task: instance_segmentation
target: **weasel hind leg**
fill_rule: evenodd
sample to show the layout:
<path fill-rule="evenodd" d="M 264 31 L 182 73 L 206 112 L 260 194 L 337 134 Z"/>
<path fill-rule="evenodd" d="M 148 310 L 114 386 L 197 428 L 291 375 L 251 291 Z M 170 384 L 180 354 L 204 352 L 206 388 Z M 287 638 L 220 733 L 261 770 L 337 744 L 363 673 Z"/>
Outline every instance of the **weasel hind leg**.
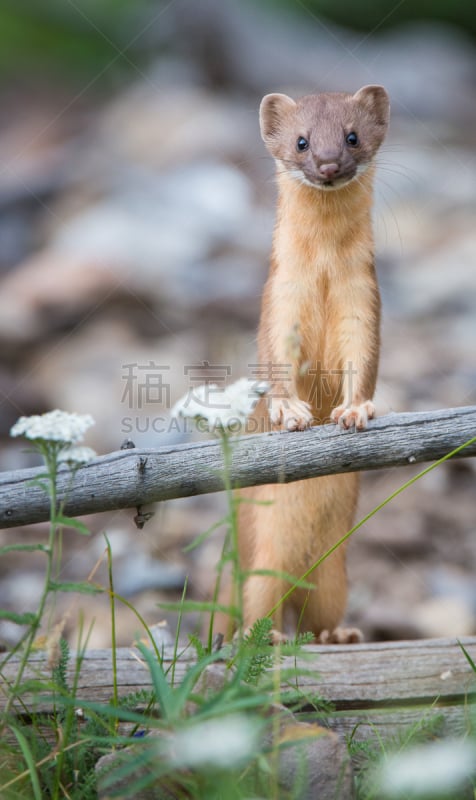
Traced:
<path fill-rule="evenodd" d="M 341 626 L 340 624 L 345 612 L 347 592 L 341 589 L 337 596 L 333 595 L 329 596 L 326 592 L 326 581 L 328 586 L 329 573 L 334 576 L 338 573 L 334 564 L 325 578 L 317 569 L 317 575 L 313 580 L 316 584 L 316 589 L 312 591 L 296 590 L 295 596 L 292 601 L 297 619 L 297 631 L 301 633 L 311 632 L 316 642 L 324 644 L 348 644 L 361 642 L 363 638 L 362 632 L 358 628 Z M 341 576 L 345 577 L 345 564 L 342 564 Z"/>
<path fill-rule="evenodd" d="M 290 597 L 290 602 L 295 613 L 299 632 L 311 632 L 317 641 L 329 641 L 344 616 L 347 602 L 347 584 L 345 558 L 345 544 L 330 556 L 309 576 L 308 582 L 315 584 L 314 590 L 296 589 Z"/>
<path fill-rule="evenodd" d="M 300 577 L 347 532 L 352 524 L 358 491 L 358 475 L 349 473 L 341 475 L 323 477 L 280 485 L 276 484 L 255 488 L 252 494 L 255 503 L 246 503 L 247 526 L 243 529 L 240 524 L 240 547 L 243 567 L 250 571 L 268 571 L 268 575 L 252 575 L 247 579 L 244 592 L 244 625 L 249 627 L 256 619 L 266 616 L 279 602 L 290 586 L 285 576 L 270 577 L 269 572 L 286 573 Z M 337 628 L 346 612 L 347 586 L 344 543 L 335 552 L 323 561 L 309 577 L 308 582 L 316 585 L 314 590 L 295 589 L 285 604 L 280 606 L 273 616 L 274 626 L 282 630 L 282 619 L 289 607 L 294 613 L 301 631 L 311 631 L 316 638 L 325 637 L 343 641 L 346 634 L 337 634 Z"/>

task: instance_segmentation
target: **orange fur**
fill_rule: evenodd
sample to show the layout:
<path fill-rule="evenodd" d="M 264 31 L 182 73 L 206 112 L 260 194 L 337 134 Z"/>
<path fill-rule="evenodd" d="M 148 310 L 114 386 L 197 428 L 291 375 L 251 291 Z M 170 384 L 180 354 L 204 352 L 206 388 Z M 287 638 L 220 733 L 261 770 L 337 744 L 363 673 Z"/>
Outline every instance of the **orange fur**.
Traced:
<path fill-rule="evenodd" d="M 253 420 L 260 430 L 274 427 L 297 430 L 332 420 L 346 426 L 364 427 L 373 413 L 372 399 L 378 369 L 380 301 L 373 260 L 373 241 L 371 221 L 374 169 L 371 161 L 384 137 L 389 103 L 382 87 L 366 87 L 355 95 L 317 95 L 295 102 L 282 95 L 269 95 L 262 101 L 261 118 L 263 137 L 278 165 L 278 205 L 270 272 L 264 291 L 258 338 L 259 363 L 281 366 L 279 379 L 273 380 L 269 400 L 258 403 Z M 290 483 L 254 487 L 241 493 L 248 502 L 240 505 L 240 558 L 244 570 L 273 570 L 299 577 L 352 526 L 358 494 L 358 474 L 343 474 Z M 274 615 L 275 625 L 282 629 L 288 610 L 301 620 L 301 628 L 328 639 L 341 620 L 346 608 L 347 586 L 344 546 L 340 547 L 313 572 L 314 590 L 295 589 L 284 608 Z M 246 627 L 272 610 L 289 586 L 285 580 L 256 574 L 247 579 L 244 596 L 244 623 Z M 330 190 L 321 189 L 319 167 L 331 160 L 343 172 L 343 180 Z M 354 154 L 342 143 L 348 126 L 359 130 L 364 139 L 361 149 Z M 311 153 L 296 154 L 296 137 L 307 134 Z M 216 627 L 224 629 L 223 618 Z"/>

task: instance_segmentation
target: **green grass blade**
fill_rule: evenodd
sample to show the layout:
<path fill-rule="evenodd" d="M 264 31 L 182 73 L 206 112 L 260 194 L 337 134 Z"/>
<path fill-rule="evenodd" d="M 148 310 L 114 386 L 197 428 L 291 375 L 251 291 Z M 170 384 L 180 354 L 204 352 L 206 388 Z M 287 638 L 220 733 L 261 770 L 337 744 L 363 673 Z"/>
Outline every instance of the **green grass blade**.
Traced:
<path fill-rule="evenodd" d="M 156 657 L 159 662 L 162 662 L 163 658 L 162 654 L 160 653 L 154 636 L 148 625 L 143 617 L 137 610 L 134 605 L 121 595 L 116 592 L 113 593 L 113 598 L 119 601 L 135 615 L 147 635 L 151 646 L 155 653 Z"/>
<path fill-rule="evenodd" d="M 113 684 L 113 705 L 117 708 L 118 702 L 117 658 L 116 613 L 113 575 L 112 552 L 110 542 L 106 534 L 104 536 L 106 542 L 108 577 L 109 598 L 111 621 L 112 658 Z M 111 732 L 114 733 L 114 728 Z"/>
<path fill-rule="evenodd" d="M 67 528 L 71 528 L 75 530 L 82 535 L 90 536 L 90 531 L 84 523 L 74 518 L 67 516 L 63 514 L 56 515 L 55 521 L 57 524 Z"/>
<path fill-rule="evenodd" d="M 457 643 L 461 649 L 469 664 L 474 673 L 476 674 L 476 664 L 465 647 L 464 646 L 458 639 Z"/>
<path fill-rule="evenodd" d="M 163 667 L 160 661 L 156 660 L 152 651 L 140 642 L 136 646 L 139 651 L 146 662 L 150 673 L 157 699 L 159 705 L 164 719 L 170 720 L 173 712 L 173 691 L 167 680 Z"/>
<path fill-rule="evenodd" d="M 48 590 L 51 592 L 76 592 L 82 594 L 98 594 L 104 592 L 104 588 L 87 582 L 60 582 L 50 581 L 48 585 Z"/>
<path fill-rule="evenodd" d="M 191 695 L 194 687 L 200 677 L 203 673 L 207 666 L 217 661 L 223 660 L 220 652 L 209 654 L 202 658 L 194 665 L 188 669 L 180 685 L 174 692 L 174 713 L 178 715 Z"/>
<path fill-rule="evenodd" d="M 7 554 L 11 552 L 33 552 L 37 551 L 42 552 L 48 552 L 47 546 L 43 544 L 11 544 L 0 547 L 0 556 Z"/>
<path fill-rule="evenodd" d="M 244 571 L 243 577 L 256 576 L 256 575 L 276 578 L 292 584 L 293 588 L 299 588 L 309 590 L 313 590 L 316 588 L 314 584 L 298 578 L 284 571 L 276 570 L 259 569 L 259 570 Z"/>
<path fill-rule="evenodd" d="M 32 787 L 33 793 L 35 800 L 42 800 L 42 793 L 38 775 L 34 759 L 25 736 L 21 732 L 20 730 L 15 727 L 10 727 L 17 740 L 28 768 L 28 773 Z"/>
<path fill-rule="evenodd" d="M 226 523 L 228 519 L 228 515 L 225 516 L 213 524 L 205 531 L 197 536 L 190 544 L 183 548 L 183 552 L 188 552 L 194 549 L 203 543 L 213 532 Z"/>
<path fill-rule="evenodd" d="M 161 602 L 157 604 L 159 608 L 171 611 L 201 611 L 209 613 L 213 611 L 219 611 L 236 616 L 238 613 L 238 609 L 234 607 L 207 601 L 178 601 L 174 602 Z"/>
<path fill-rule="evenodd" d="M 172 663 L 171 672 L 171 684 L 173 688 L 175 684 L 175 669 L 177 662 L 177 655 L 179 647 L 179 640 L 184 610 L 183 603 L 184 605 L 188 584 L 188 575 L 185 580 L 182 595 L 178 617 L 177 621 L 175 638 L 174 645 L 174 655 Z"/>

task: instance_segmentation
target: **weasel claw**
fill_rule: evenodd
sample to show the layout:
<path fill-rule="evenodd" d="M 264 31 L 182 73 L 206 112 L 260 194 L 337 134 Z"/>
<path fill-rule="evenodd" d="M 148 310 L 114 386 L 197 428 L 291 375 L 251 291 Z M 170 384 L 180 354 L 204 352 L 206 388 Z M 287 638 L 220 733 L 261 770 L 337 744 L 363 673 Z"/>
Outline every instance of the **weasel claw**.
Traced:
<path fill-rule="evenodd" d="M 360 629 L 354 628 L 336 627 L 333 631 L 323 630 L 317 638 L 318 643 L 327 644 L 335 643 L 336 644 L 353 644 L 362 642 L 364 637 Z"/>
<path fill-rule="evenodd" d="M 339 406 L 332 411 L 331 416 L 331 420 L 343 428 L 348 429 L 355 426 L 356 430 L 364 430 L 367 426 L 368 420 L 375 416 L 375 407 L 372 401 L 368 400 L 361 404 L 357 405 L 343 406 Z"/>
<path fill-rule="evenodd" d="M 285 401 L 281 400 L 270 407 L 270 418 L 273 425 L 281 427 L 289 431 L 305 430 L 312 424 L 313 416 L 308 403 L 297 398 L 293 398 Z"/>

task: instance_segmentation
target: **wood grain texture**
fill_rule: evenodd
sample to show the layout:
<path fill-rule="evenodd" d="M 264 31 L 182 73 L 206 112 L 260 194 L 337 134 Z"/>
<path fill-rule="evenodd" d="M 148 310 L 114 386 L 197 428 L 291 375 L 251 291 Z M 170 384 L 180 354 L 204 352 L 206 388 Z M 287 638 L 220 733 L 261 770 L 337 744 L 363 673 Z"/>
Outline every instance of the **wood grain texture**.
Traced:
<path fill-rule="evenodd" d="M 439 459 L 476 436 L 476 406 L 418 413 L 390 414 L 370 422 L 367 431 L 357 433 L 341 430 L 332 425 L 315 427 L 303 432 L 285 433 L 268 433 L 237 438 L 233 443 L 232 484 L 237 487 L 298 480 L 322 475 L 399 466 Z M 141 506 L 168 499 L 223 490 L 223 458 L 219 440 L 201 442 L 154 449 L 123 450 L 101 456 L 78 469 L 72 482 L 67 468 L 60 469 L 58 481 L 58 495 L 61 500 L 68 491 L 65 513 L 76 516 L 98 512 Z M 47 520 L 49 513 L 49 501 L 44 492 L 30 482 L 42 473 L 42 469 L 30 469 L 5 473 L 0 476 L 0 529 Z M 460 456 L 476 456 L 476 441 L 460 452 Z"/>
<path fill-rule="evenodd" d="M 408 726 L 441 714 L 443 731 L 448 734 L 458 734 L 466 730 L 472 713 L 471 705 L 476 699 L 476 677 L 456 640 L 447 639 L 344 645 L 316 645 L 303 648 L 303 658 L 284 658 L 279 667 L 283 673 L 297 666 L 300 675 L 292 680 L 280 681 L 283 692 L 291 685 L 300 691 L 303 709 L 310 708 L 317 695 L 333 704 L 336 713 L 323 715 L 322 720 L 332 728 L 361 740 L 378 732 L 382 735 L 393 735 Z M 92 650 L 86 653 L 78 683 L 78 705 L 83 701 L 107 703 L 113 695 L 112 674 L 112 652 L 108 650 Z M 138 652 L 132 648 L 120 648 L 116 651 L 119 694 L 123 696 L 135 691 L 152 687 L 149 673 Z M 44 655 L 37 653 L 30 660 L 25 679 L 41 675 L 48 676 Z M 193 660 L 193 650 L 181 654 L 175 668 L 175 683 L 179 684 Z M 15 657 L 4 667 L 1 681 L 13 681 L 18 663 Z M 476 662 L 476 637 L 462 637 L 461 642 Z M 44 700 L 36 704 L 37 712 L 48 713 L 52 711 L 51 703 Z M 173 653 L 169 648 L 164 655 L 164 669 L 172 665 Z M 0 690 L 0 710 L 4 709 L 6 693 Z M 72 658 L 69 680 L 73 680 L 74 662 Z M 23 700 L 29 706 L 31 699 L 24 695 Z"/>

